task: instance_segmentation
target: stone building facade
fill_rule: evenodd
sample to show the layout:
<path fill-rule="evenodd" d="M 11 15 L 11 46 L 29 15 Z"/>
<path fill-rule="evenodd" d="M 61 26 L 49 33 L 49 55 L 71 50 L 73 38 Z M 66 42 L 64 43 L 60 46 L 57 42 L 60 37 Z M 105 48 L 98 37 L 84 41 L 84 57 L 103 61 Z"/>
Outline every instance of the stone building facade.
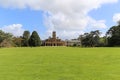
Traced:
<path fill-rule="evenodd" d="M 65 42 L 60 39 L 57 37 L 56 36 L 56 32 L 54 31 L 53 30 L 52 37 L 50 37 L 43 42 L 43 45 L 46 46 L 65 46 Z"/>
<path fill-rule="evenodd" d="M 66 44 L 64 45 L 69 46 L 81 46 L 81 41 L 77 39 L 72 39 L 70 40 L 66 40 Z"/>

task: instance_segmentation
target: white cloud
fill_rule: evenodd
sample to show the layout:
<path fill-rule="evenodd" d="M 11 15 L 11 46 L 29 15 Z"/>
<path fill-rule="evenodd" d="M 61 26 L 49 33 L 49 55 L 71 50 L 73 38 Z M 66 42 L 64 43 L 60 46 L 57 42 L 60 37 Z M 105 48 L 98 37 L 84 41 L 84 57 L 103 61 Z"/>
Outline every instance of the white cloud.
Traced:
<path fill-rule="evenodd" d="M 105 21 L 106 20 L 96 20 L 92 18 L 88 15 L 89 12 L 95 9 L 96 9 L 100 8 L 103 4 L 114 3 L 118 1 L 119 0 L 0 0 L 0 5 L 4 7 L 13 8 L 18 8 L 22 9 L 28 7 L 31 9 L 36 10 L 40 10 L 44 11 L 45 18 L 44 21 L 46 26 L 49 32 L 54 30 L 58 31 L 62 33 L 65 31 L 68 34 L 75 34 L 72 32 L 76 32 L 80 31 L 81 32 L 85 30 L 87 26 L 91 26 L 91 27 L 99 29 L 100 28 L 106 28 Z M 63 36 L 65 36 L 64 34 Z"/>
<path fill-rule="evenodd" d="M 120 21 L 120 13 L 117 13 L 113 15 L 113 21 L 116 22 Z"/>
<path fill-rule="evenodd" d="M 107 21 L 103 20 L 99 20 L 97 21 L 91 18 L 89 18 L 91 28 L 95 29 L 99 28 L 97 29 L 104 29 L 108 27 L 105 25 L 105 23 Z"/>
<path fill-rule="evenodd" d="M 14 24 L 10 25 L 7 25 L 1 28 L 2 31 L 3 29 L 3 31 L 11 33 L 15 36 L 21 36 L 23 34 L 24 30 L 25 29 L 23 29 L 21 24 Z"/>

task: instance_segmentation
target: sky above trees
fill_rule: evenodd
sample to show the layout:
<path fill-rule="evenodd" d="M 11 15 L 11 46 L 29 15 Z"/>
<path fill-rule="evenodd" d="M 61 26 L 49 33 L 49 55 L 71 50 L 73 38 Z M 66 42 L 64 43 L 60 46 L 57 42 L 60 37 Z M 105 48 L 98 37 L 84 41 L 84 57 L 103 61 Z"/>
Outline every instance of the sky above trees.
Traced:
<path fill-rule="evenodd" d="M 118 24 L 116 23 L 120 18 L 120 0 L 0 0 L 0 29 L 4 30 L 3 31 L 12 33 L 16 36 L 19 36 L 23 34 L 24 30 L 28 30 L 31 32 L 34 30 L 36 30 L 39 34 L 42 40 L 52 35 L 51 34 L 54 29 L 56 31 L 58 36 L 63 39 L 69 39 L 78 37 L 81 34 L 85 32 L 89 32 L 93 30 L 100 30 L 103 34 L 112 26 Z"/>

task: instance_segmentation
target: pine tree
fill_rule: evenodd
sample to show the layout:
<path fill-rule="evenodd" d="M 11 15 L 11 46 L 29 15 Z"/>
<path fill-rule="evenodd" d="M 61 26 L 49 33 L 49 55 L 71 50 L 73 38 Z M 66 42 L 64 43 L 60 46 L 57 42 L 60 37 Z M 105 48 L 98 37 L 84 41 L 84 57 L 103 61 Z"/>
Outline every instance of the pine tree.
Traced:
<path fill-rule="evenodd" d="M 31 37 L 30 35 L 29 44 L 31 47 L 36 47 L 41 45 L 41 41 L 39 36 L 37 32 L 35 31 L 33 31 Z"/>
<path fill-rule="evenodd" d="M 29 44 L 30 32 L 28 31 L 24 31 L 23 36 L 23 38 L 22 45 L 26 47 L 30 45 Z"/>

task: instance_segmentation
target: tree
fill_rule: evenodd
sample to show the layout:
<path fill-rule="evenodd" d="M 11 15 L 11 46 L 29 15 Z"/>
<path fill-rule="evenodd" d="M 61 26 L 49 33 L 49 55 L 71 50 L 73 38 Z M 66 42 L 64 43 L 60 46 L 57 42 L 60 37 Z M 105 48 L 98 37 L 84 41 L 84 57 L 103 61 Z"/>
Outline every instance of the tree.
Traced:
<path fill-rule="evenodd" d="M 29 45 L 30 32 L 28 31 L 24 31 L 23 36 L 22 46 L 28 47 Z"/>
<path fill-rule="evenodd" d="M 83 33 L 85 34 L 81 35 L 81 43 L 83 47 L 88 47 L 89 45 L 89 40 L 88 42 L 89 38 L 89 33 Z"/>
<path fill-rule="evenodd" d="M 22 36 L 18 37 L 13 37 L 13 41 L 15 45 L 15 47 L 21 47 L 22 46 L 22 42 L 23 40 Z"/>
<path fill-rule="evenodd" d="M 8 39 L 6 39 L 2 41 L 0 45 L 0 47 L 12 47 L 13 46 L 12 42 L 7 40 Z"/>
<path fill-rule="evenodd" d="M 82 46 L 89 47 L 94 47 L 99 46 L 99 42 L 100 36 L 99 38 L 100 33 L 99 30 L 95 30 L 97 31 L 92 31 L 89 33 L 83 33 L 85 34 L 81 36 L 81 40 Z"/>
<path fill-rule="evenodd" d="M 12 39 L 13 35 L 10 33 L 6 33 L 1 30 L 0 31 L 0 46 L 3 47 L 8 47 L 8 43 L 10 47 L 11 45 L 12 47 L 13 42 L 12 44 Z"/>
<path fill-rule="evenodd" d="M 37 32 L 35 31 L 33 31 L 31 37 L 30 35 L 29 44 L 31 47 L 36 47 L 41 45 L 41 41 L 39 36 Z"/>
<path fill-rule="evenodd" d="M 106 40 L 106 36 L 102 37 L 100 37 L 99 44 L 100 47 L 104 47 L 107 46 Z"/>
<path fill-rule="evenodd" d="M 120 22 L 117 26 L 113 26 L 108 30 L 106 34 L 107 34 L 108 46 L 120 46 Z"/>

